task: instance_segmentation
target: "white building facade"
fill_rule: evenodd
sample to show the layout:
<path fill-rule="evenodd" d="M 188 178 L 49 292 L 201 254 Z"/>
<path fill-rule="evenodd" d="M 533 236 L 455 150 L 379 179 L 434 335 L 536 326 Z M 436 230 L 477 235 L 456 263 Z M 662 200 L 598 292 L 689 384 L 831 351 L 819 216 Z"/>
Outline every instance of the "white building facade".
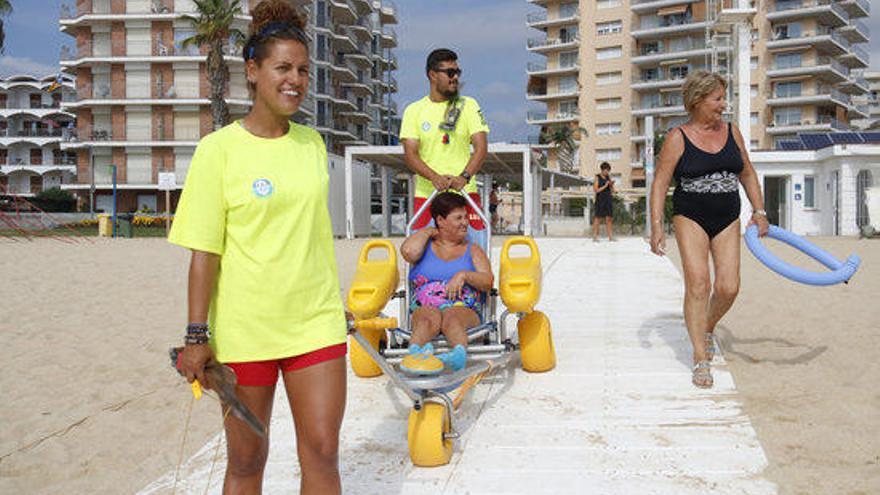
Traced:
<path fill-rule="evenodd" d="M 812 235 L 823 236 L 842 235 L 847 236 L 858 235 L 863 226 L 872 225 L 876 230 L 880 230 L 880 211 L 873 211 L 869 205 L 873 197 L 880 195 L 880 145 L 863 144 L 859 145 L 836 145 L 818 150 L 751 152 L 750 157 L 757 172 L 764 192 L 766 209 L 771 222 L 800 235 Z M 745 198 L 742 219 L 746 223 L 751 211 Z"/>
<path fill-rule="evenodd" d="M 70 139 L 74 132 L 76 123 L 74 114 L 62 109 L 62 104 L 75 100 L 75 90 L 73 78 L 63 73 L 54 88 L 58 75 L 39 77 L 31 75 L 16 75 L 0 80 L 0 195 L 31 197 L 44 190 L 75 182 L 76 175 L 76 155 L 60 150 L 60 144 Z"/>

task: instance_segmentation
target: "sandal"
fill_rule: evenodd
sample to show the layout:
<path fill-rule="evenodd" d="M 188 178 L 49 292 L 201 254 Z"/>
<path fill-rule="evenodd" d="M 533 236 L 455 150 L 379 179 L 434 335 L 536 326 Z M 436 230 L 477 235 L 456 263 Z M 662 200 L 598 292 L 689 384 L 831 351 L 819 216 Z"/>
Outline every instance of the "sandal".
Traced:
<path fill-rule="evenodd" d="M 707 361 L 712 362 L 717 351 L 716 344 L 713 332 L 707 332 L 705 335 L 705 352 Z"/>
<path fill-rule="evenodd" d="M 695 364 L 692 375 L 692 383 L 699 388 L 712 388 L 714 381 L 711 372 L 710 362 L 706 359 Z"/>

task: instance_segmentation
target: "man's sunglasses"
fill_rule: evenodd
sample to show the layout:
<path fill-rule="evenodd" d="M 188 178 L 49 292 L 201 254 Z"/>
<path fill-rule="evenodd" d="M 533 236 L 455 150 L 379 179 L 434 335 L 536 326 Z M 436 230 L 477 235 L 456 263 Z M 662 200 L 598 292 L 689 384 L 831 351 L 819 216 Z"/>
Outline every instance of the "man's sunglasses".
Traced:
<path fill-rule="evenodd" d="M 435 72 L 439 72 L 444 73 L 448 76 L 447 77 L 451 79 L 462 74 L 462 70 L 458 68 L 447 68 L 445 69 L 434 69 Z"/>

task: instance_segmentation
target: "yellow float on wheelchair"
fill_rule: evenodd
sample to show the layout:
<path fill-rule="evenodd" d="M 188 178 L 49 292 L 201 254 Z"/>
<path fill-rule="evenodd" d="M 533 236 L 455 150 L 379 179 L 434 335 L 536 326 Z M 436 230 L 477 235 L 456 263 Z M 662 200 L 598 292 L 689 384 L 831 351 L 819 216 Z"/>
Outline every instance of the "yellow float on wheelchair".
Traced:
<path fill-rule="evenodd" d="M 385 306 L 396 290 L 399 279 L 396 248 L 389 240 L 371 240 L 363 246 L 359 258 L 355 276 L 348 293 L 347 304 L 348 309 L 355 317 L 355 326 L 375 350 L 379 350 L 381 342 L 385 337 L 385 328 L 381 325 L 365 325 L 363 321 L 375 318 Z M 382 370 L 356 339 L 351 338 L 349 351 L 352 368 L 358 377 L 371 377 L 381 375 Z M 373 249 L 386 251 L 387 255 L 384 259 L 369 260 L 369 254 Z"/>
<path fill-rule="evenodd" d="M 501 251 L 501 264 L 499 272 L 499 291 L 503 303 L 511 312 L 520 313 L 531 313 L 540 298 L 542 274 L 540 256 L 536 243 L 531 237 L 518 236 L 508 239 L 504 244 Z M 530 256 L 510 256 L 511 248 L 518 245 L 527 246 L 530 251 Z"/>

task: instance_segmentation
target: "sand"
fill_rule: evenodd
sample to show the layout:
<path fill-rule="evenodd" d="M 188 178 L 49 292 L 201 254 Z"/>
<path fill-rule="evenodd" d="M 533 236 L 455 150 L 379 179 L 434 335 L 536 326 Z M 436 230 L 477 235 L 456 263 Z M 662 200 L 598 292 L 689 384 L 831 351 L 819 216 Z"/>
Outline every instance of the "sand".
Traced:
<path fill-rule="evenodd" d="M 0 387 L 4 401 L 0 413 L 0 493 L 134 493 L 177 465 L 191 395 L 188 387 L 170 368 L 166 350 L 180 341 L 185 315 L 187 253 L 159 239 L 107 240 L 67 244 L 45 239 L 31 242 L 0 240 L 0 270 L 2 274 L 0 334 Z M 820 289 L 799 286 L 770 273 L 744 252 L 743 285 L 739 300 L 718 331 L 745 405 L 771 463 L 766 474 L 780 485 L 781 493 L 880 493 L 880 394 L 876 385 L 880 372 L 875 356 L 880 315 L 876 307 L 880 286 L 880 242 L 849 239 L 818 239 L 819 244 L 842 257 L 856 251 L 865 263 L 850 285 Z M 220 430 L 219 406 L 209 398 L 195 403 L 183 455 L 189 457 Z M 336 241 L 342 290 L 351 276 L 361 241 Z"/>
<path fill-rule="evenodd" d="M 880 493 L 880 362 L 877 355 L 880 320 L 880 240 L 859 240 L 851 238 L 810 238 L 813 242 L 842 259 L 855 252 L 862 258 L 862 266 L 849 283 L 830 287 L 813 287 L 794 283 L 775 274 L 758 262 L 743 244 L 741 289 L 736 303 L 717 328 L 723 351 L 748 414 L 768 457 L 769 467 L 765 475 L 780 486 L 780 494 L 811 494 L 864 495 Z M 768 239 L 765 244 L 781 258 L 811 270 L 823 269 L 818 264 L 784 245 Z M 672 242 L 670 257 L 680 267 L 678 255 Z"/>

